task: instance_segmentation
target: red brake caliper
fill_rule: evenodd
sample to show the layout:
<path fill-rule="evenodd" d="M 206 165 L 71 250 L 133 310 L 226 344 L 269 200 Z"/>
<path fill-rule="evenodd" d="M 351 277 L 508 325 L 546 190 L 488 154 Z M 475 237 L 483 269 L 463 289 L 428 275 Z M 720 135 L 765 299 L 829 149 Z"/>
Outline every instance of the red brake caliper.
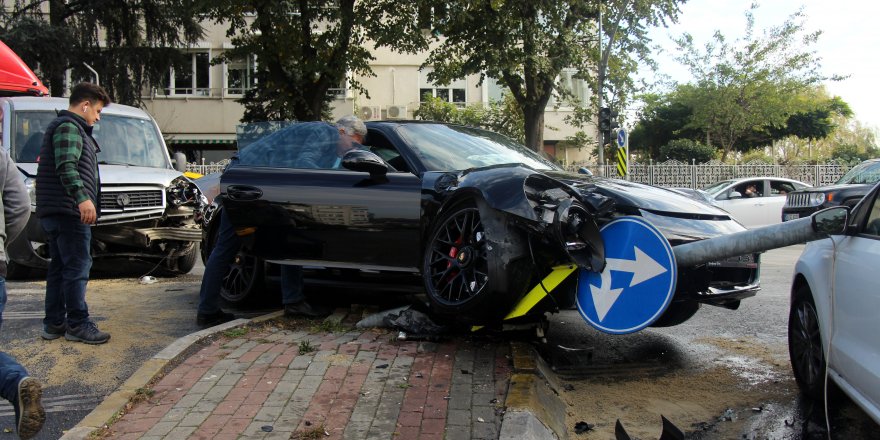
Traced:
<path fill-rule="evenodd" d="M 457 255 L 460 248 L 456 247 L 461 245 L 464 239 L 462 234 L 455 242 L 453 248 L 452 246 L 449 251 L 449 255 L 453 260 Z M 453 271 L 448 274 L 445 281 L 449 283 L 458 275 L 458 271 Z M 450 260 L 447 264 L 447 269 L 453 265 Z"/>

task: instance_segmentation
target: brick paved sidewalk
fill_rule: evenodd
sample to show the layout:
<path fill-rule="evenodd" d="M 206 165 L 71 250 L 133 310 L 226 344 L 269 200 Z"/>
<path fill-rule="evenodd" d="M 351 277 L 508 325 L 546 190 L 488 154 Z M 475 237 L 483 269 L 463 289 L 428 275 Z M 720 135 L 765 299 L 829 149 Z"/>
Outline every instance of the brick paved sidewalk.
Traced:
<path fill-rule="evenodd" d="M 279 320 L 228 330 L 185 359 L 138 396 L 147 398 L 130 406 L 124 415 L 103 432 L 102 438 L 125 439 L 317 439 L 498 439 L 510 375 L 509 344 L 487 339 L 460 337 L 443 342 L 396 341 L 396 333 L 385 329 L 320 331 L 314 322 Z"/>

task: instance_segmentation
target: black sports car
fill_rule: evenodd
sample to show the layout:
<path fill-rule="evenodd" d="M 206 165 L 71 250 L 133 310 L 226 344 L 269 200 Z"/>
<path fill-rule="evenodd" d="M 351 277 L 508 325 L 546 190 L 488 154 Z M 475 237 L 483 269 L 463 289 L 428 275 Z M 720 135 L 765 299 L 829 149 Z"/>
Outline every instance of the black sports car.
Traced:
<path fill-rule="evenodd" d="M 496 324 L 532 288 L 558 265 L 574 264 L 586 270 L 601 271 L 605 265 L 605 248 L 615 243 L 603 243 L 598 227 L 620 216 L 641 216 L 655 226 L 673 245 L 743 230 L 726 212 L 672 191 L 631 182 L 570 173 L 515 142 L 500 135 L 476 128 L 421 121 L 370 121 L 364 149 L 347 152 L 337 169 L 300 168 L 296 159 L 310 134 L 296 132 L 301 124 L 283 128 L 284 134 L 268 136 L 247 146 L 239 145 L 241 162 L 227 168 L 220 181 L 223 207 L 245 241 L 239 260 L 226 279 L 223 296 L 235 304 L 253 299 L 270 264 L 298 264 L 314 270 L 312 282 L 352 285 L 360 290 L 423 291 L 435 314 L 469 324 Z M 673 301 L 653 326 L 677 325 L 691 317 L 703 303 L 737 309 L 740 300 L 759 291 L 757 254 L 680 269 Z M 530 310 L 532 314 L 573 306 L 578 278 L 572 275 Z M 207 216 L 203 249 L 209 253 L 216 233 L 216 216 Z"/>

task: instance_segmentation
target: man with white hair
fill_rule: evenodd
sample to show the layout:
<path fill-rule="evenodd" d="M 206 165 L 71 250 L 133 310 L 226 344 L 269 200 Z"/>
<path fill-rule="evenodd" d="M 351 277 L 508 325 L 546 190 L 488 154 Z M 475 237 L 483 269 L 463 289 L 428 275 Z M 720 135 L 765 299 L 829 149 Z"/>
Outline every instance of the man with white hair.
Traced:
<path fill-rule="evenodd" d="M 303 168 L 335 169 L 341 167 L 342 158 L 346 152 L 360 147 L 367 133 L 366 125 L 355 116 L 347 116 L 338 120 L 335 125 L 325 122 L 307 122 L 294 124 L 256 141 L 239 153 L 238 160 L 241 164 Z M 197 315 L 197 325 L 205 328 L 233 320 L 235 316 L 220 309 L 220 292 L 224 277 L 241 246 L 241 241 L 225 211 L 221 209 L 217 242 L 206 263 L 200 293 L 200 299 Z M 281 270 L 282 299 L 285 316 L 323 317 L 329 314 L 330 310 L 308 302 L 302 291 L 302 272 L 300 266 L 282 265 Z M 254 147 L 262 142 L 282 146 L 268 155 L 265 150 Z"/>

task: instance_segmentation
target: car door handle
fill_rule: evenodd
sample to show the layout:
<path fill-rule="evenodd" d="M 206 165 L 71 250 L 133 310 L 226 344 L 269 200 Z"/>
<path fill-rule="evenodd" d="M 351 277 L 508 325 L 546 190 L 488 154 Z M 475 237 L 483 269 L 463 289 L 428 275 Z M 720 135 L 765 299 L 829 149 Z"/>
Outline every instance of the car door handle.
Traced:
<path fill-rule="evenodd" d="M 227 194 L 230 199 L 233 200 L 243 201 L 256 200 L 262 197 L 262 191 L 258 188 L 249 186 L 237 185 L 230 185 L 227 189 Z"/>

